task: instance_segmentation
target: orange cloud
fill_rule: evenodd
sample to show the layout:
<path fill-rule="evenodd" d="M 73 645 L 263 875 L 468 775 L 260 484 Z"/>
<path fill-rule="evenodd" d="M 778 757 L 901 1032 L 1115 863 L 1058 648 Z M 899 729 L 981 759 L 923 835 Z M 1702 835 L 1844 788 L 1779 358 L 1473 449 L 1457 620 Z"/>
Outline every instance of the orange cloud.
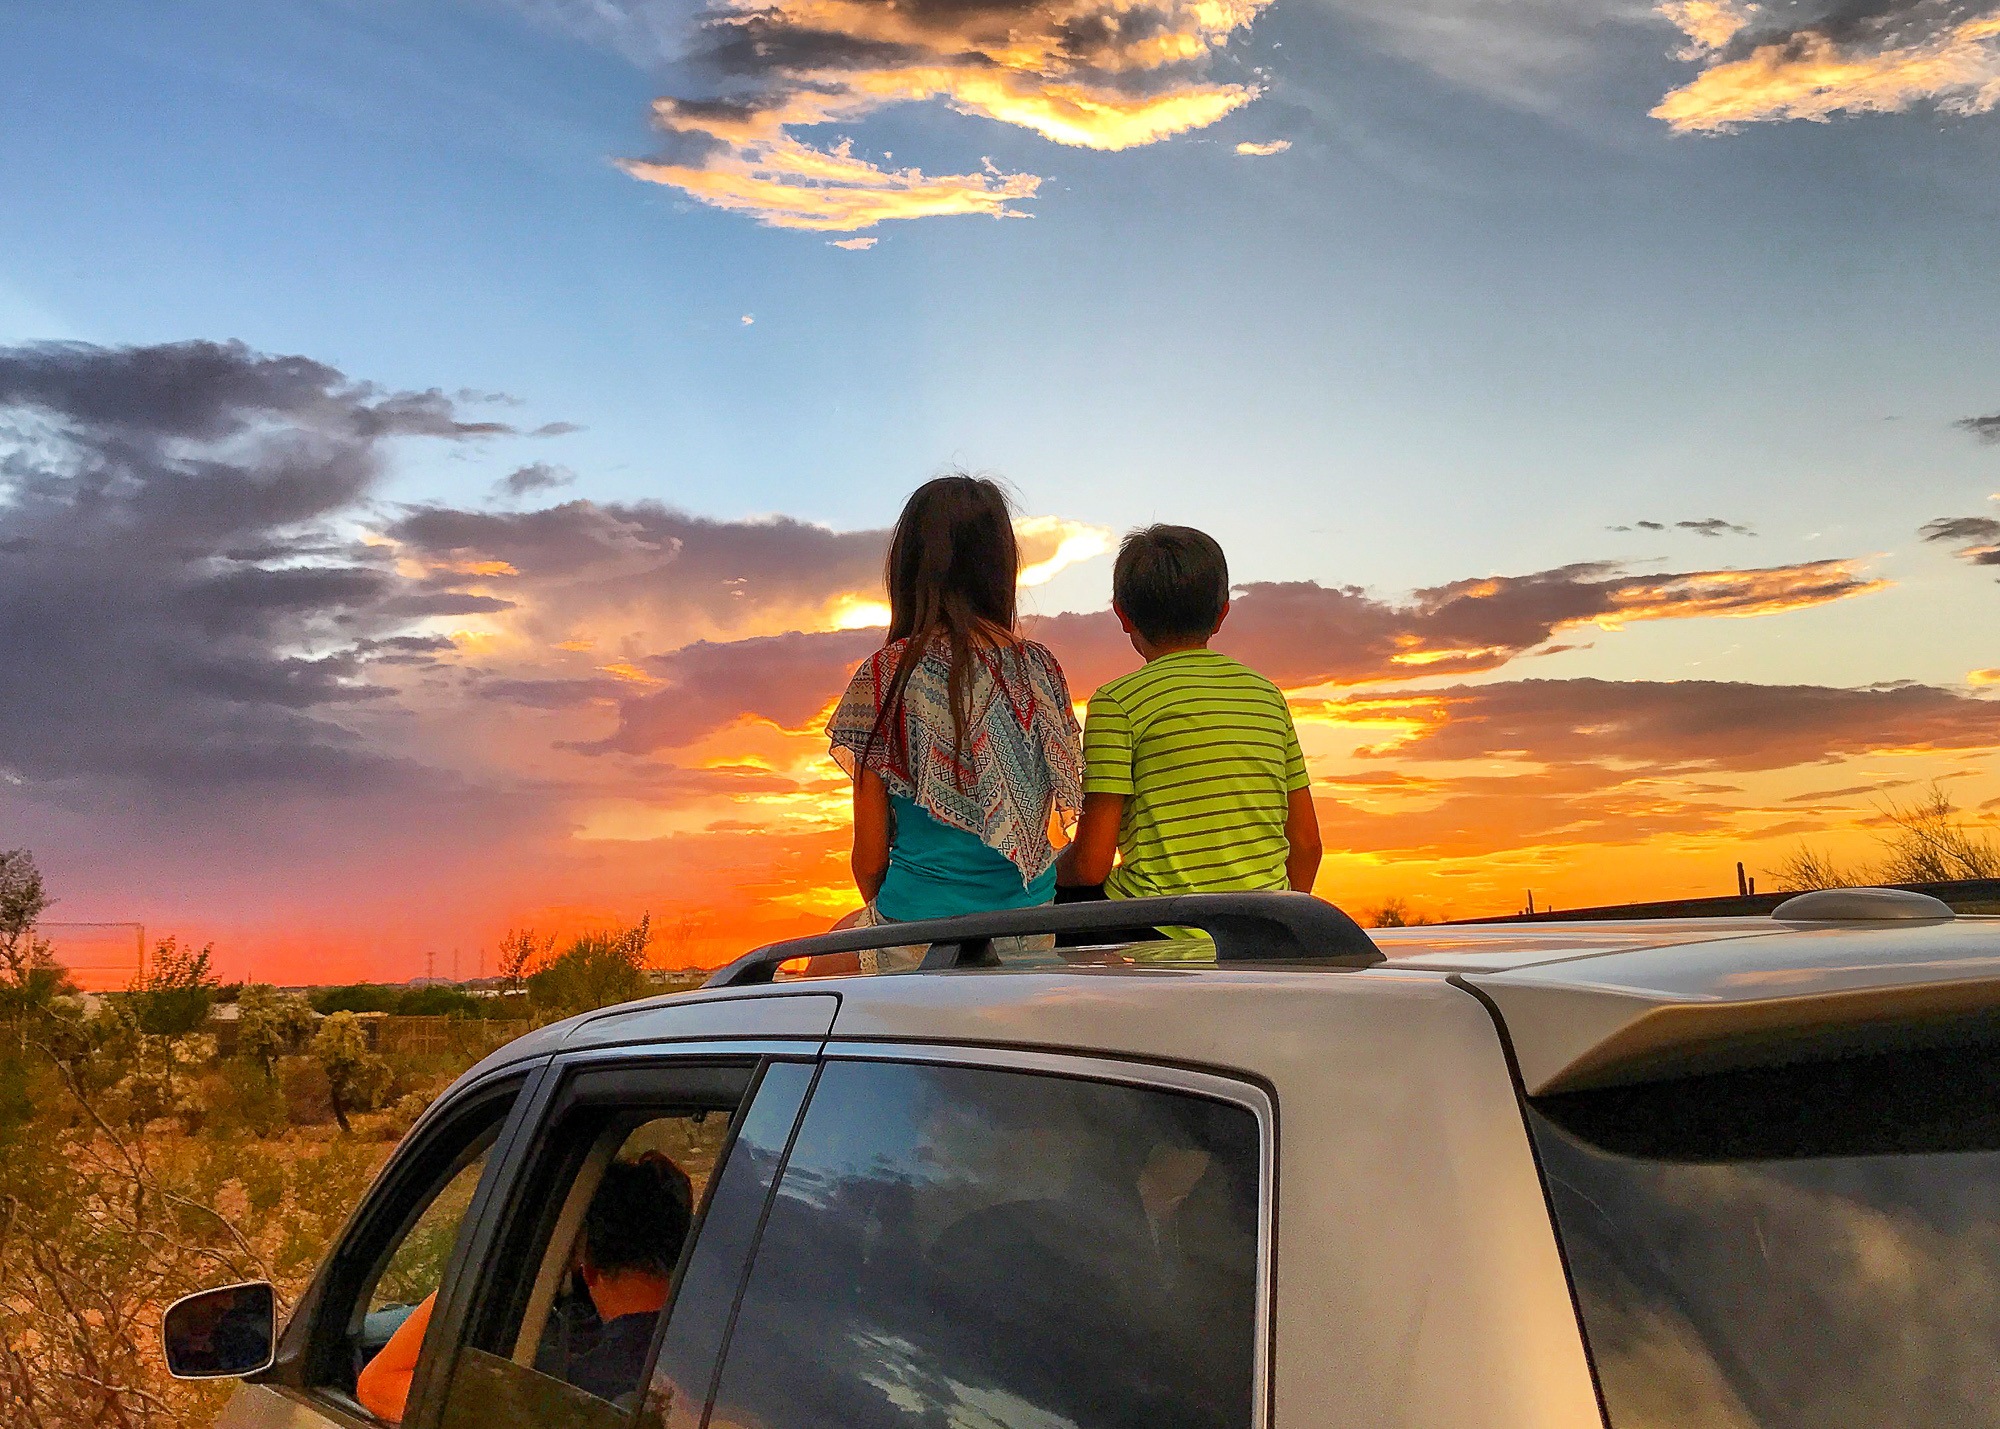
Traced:
<path fill-rule="evenodd" d="M 1751 22 L 1755 6 L 1694 0 L 1660 8 L 1693 42 L 1681 57 L 1708 64 L 1695 79 L 1666 96 L 1651 113 L 1681 132 L 1725 132 L 1748 122 L 1801 119 L 1825 122 L 1840 113 L 1899 112 L 1927 99 L 1949 114 L 1984 113 L 2000 102 L 2000 15 L 1984 14 L 1967 18 L 1938 6 L 1890 2 L 1864 18 L 1834 24 L 1827 19 L 1760 40 L 1743 54 L 1733 42 Z"/>
<path fill-rule="evenodd" d="M 951 6 L 881 4 L 874 0 L 714 0 L 701 28 L 696 67 L 715 82 L 710 97 L 669 96 L 655 101 L 654 118 L 666 137 L 666 155 L 623 165 L 634 177 L 670 185 L 711 206 L 752 215 L 767 226 L 850 232 L 891 220 L 961 215 L 1024 216 L 1018 204 L 1038 192 L 1039 177 L 997 170 L 934 176 L 857 157 L 848 140 L 816 147 L 795 132 L 859 120 L 888 105 L 931 102 L 1029 130 L 1064 146 L 1121 151 L 1209 125 L 1258 96 L 1255 84 L 1211 82 L 1202 72 L 1210 57 L 1253 20 L 1271 0 L 979 0 Z"/>
<path fill-rule="evenodd" d="M 1977 686 L 1987 686 L 2000 685 L 2000 668 L 1984 668 L 1970 671 L 1967 676 L 1968 683 Z"/>
<path fill-rule="evenodd" d="M 1287 140 L 1276 140 L 1264 142 L 1239 142 L 1233 150 L 1238 156 L 1255 157 L 1265 157 L 1283 153 L 1292 147 L 1291 142 Z"/>

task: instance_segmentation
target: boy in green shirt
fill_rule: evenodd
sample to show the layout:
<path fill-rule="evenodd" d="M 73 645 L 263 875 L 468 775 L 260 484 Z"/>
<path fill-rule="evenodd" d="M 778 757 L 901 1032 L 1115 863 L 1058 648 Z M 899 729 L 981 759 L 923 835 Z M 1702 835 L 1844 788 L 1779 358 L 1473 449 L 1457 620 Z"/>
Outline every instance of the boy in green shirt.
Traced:
<path fill-rule="evenodd" d="M 1121 544 L 1113 579 L 1113 609 L 1146 665 L 1101 687 L 1090 699 L 1084 733 L 1084 802 L 1076 834 L 1058 863 L 1059 902 L 1091 897 L 1097 884 L 1109 898 L 1239 890 L 1311 889 L 1323 853 L 1308 778 L 1288 705 L 1275 684 L 1206 645 L 1227 616 L 1229 583 L 1225 557 L 1214 539 L 1193 528 L 1157 525 L 1130 533 Z"/>

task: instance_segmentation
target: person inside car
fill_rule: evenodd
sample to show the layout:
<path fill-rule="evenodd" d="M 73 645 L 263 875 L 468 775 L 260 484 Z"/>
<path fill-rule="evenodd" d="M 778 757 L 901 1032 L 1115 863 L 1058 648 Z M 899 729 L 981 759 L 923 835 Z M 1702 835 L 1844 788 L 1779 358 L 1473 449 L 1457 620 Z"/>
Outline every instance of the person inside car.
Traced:
<path fill-rule="evenodd" d="M 572 1263 L 588 1297 L 593 1327 L 587 1332 L 544 1343 L 535 1368 L 604 1400 L 618 1402 L 638 1389 L 653 1331 L 670 1295 L 671 1279 L 692 1219 L 692 1189 L 685 1172 L 665 1155 L 650 1153 L 635 1161 L 616 1161 L 607 1168 L 587 1208 Z M 356 1397 L 368 1411 L 391 1423 L 400 1423 L 436 1297 L 434 1292 L 413 1311 L 356 1379 Z M 568 1318 L 560 1306 L 551 1320 Z"/>

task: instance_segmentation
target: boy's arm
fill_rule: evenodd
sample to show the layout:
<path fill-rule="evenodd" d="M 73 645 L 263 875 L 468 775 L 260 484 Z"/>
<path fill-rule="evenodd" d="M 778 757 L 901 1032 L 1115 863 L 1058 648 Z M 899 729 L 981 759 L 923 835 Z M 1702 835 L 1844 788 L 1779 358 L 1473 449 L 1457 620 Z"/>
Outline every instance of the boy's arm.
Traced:
<path fill-rule="evenodd" d="M 1131 732 L 1128 718 L 1114 696 L 1101 688 L 1090 700 L 1082 740 L 1084 760 L 1083 805 L 1074 838 L 1059 858 L 1057 876 L 1059 887 L 1101 885 L 1112 870 L 1125 797 L 1133 794 Z"/>
<path fill-rule="evenodd" d="M 1289 846 L 1286 864 L 1289 888 L 1295 891 L 1311 892 L 1323 855 L 1320 831 L 1310 787 L 1292 789 L 1289 794 L 1285 831 Z"/>
<path fill-rule="evenodd" d="M 1112 869 L 1125 795 L 1110 793 L 1086 793 L 1074 838 L 1061 854 L 1057 864 L 1057 883 L 1064 887 L 1102 884 Z"/>

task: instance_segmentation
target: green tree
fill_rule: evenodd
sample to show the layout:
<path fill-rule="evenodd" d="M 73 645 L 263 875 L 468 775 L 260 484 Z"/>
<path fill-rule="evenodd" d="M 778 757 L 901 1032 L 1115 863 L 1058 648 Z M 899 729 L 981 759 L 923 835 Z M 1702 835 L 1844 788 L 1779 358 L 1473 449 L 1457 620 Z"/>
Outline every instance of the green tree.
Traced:
<path fill-rule="evenodd" d="M 269 985 L 254 984 L 244 987 L 236 1000 L 239 1009 L 236 1054 L 261 1065 L 267 1080 L 274 1078 L 278 1059 L 304 1048 L 316 1028 L 313 1010 L 301 996 L 280 993 Z"/>
<path fill-rule="evenodd" d="M 645 974 L 650 933 L 650 917 L 643 916 L 636 925 L 618 932 L 587 934 L 576 938 L 562 953 L 549 960 L 527 978 L 528 994 L 538 1013 L 568 1015 L 635 999 L 650 991 Z"/>
<path fill-rule="evenodd" d="M 399 995 L 399 989 L 380 984 L 358 983 L 315 990 L 310 995 L 310 1005 L 314 1011 L 329 1015 L 336 1012 L 389 1012 L 394 1009 Z"/>
<path fill-rule="evenodd" d="M 1399 896 L 1387 900 L 1373 917 L 1372 925 L 1379 928 L 1397 928 L 1427 926 L 1434 921 L 1429 915 L 1411 912 L 1405 899 Z"/>
<path fill-rule="evenodd" d="M 501 940 L 498 951 L 498 969 L 508 992 L 519 993 L 524 989 L 528 975 L 547 962 L 554 950 L 554 935 L 543 937 L 530 929 L 510 930 Z"/>
<path fill-rule="evenodd" d="M 311 1053 L 326 1075 L 332 1109 L 342 1132 L 352 1132 L 348 1111 L 370 1110 L 378 1104 L 391 1079 L 387 1063 L 369 1049 L 365 1030 L 354 1012 L 338 1011 L 327 1017 L 312 1040 Z"/>
<path fill-rule="evenodd" d="M 439 1016 L 478 1017 L 480 1013 L 479 1000 L 454 987 L 437 985 L 406 989 L 397 996 L 393 1010 L 399 1016 Z"/>
<path fill-rule="evenodd" d="M 213 1005 L 218 983 L 212 971 L 212 945 L 182 947 L 172 935 L 157 944 L 152 970 L 135 982 L 129 996 L 140 1030 L 150 1036 L 179 1037 L 201 1030 Z"/>
<path fill-rule="evenodd" d="M 36 935 L 37 922 L 52 900 L 46 895 L 43 880 L 31 853 L 27 849 L 0 850 L 0 1016 L 15 1016 L 73 990 L 64 972 L 56 964 L 48 944 Z"/>

